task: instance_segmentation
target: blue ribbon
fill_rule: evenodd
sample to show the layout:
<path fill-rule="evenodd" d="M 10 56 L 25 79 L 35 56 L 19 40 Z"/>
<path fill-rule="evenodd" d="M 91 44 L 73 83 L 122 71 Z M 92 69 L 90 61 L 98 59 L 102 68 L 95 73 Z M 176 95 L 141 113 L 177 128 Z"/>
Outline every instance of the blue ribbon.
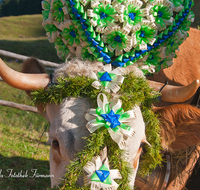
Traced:
<path fill-rule="evenodd" d="M 100 81 L 112 81 L 111 77 L 110 77 L 108 72 L 106 72 L 101 76 Z"/>
<path fill-rule="evenodd" d="M 136 13 L 129 13 L 128 15 L 130 19 L 134 21 L 135 19 Z"/>
<path fill-rule="evenodd" d="M 112 129 L 120 125 L 121 123 L 117 120 L 119 120 L 120 116 L 119 114 L 115 114 L 112 109 L 109 114 L 101 114 L 101 116 L 105 121 L 110 123 L 111 124 L 110 127 Z"/>
<path fill-rule="evenodd" d="M 109 171 L 101 170 L 97 170 L 95 171 L 101 182 L 104 182 L 110 174 L 110 172 Z"/>

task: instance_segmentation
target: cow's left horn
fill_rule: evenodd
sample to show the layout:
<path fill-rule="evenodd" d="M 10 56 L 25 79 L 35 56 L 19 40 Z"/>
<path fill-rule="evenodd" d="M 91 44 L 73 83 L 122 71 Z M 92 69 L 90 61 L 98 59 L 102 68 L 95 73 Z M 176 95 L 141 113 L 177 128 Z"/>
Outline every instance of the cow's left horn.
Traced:
<path fill-rule="evenodd" d="M 27 74 L 18 72 L 10 68 L 0 59 L 0 75 L 5 82 L 9 85 L 15 88 L 19 88 L 18 89 L 30 91 L 35 90 L 42 88 L 45 88 L 48 84 L 50 80 L 48 74 Z"/>
<path fill-rule="evenodd" d="M 197 79 L 187 86 L 177 86 L 167 85 L 163 88 L 161 92 L 162 96 L 161 95 L 161 100 L 168 102 L 184 102 L 191 98 L 195 93 L 197 90 L 199 86 L 199 80 Z M 152 81 L 148 81 L 151 87 L 157 89 L 155 90 L 160 90 L 164 84 L 158 82 Z"/>

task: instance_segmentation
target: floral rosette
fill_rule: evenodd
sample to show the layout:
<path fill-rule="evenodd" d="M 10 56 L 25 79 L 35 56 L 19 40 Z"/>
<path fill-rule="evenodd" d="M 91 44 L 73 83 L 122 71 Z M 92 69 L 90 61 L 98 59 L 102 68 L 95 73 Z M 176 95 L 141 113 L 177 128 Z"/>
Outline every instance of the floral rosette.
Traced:
<path fill-rule="evenodd" d="M 110 169 L 109 164 L 108 158 L 102 158 L 99 156 L 95 156 L 97 157 L 93 157 L 91 161 L 90 161 L 85 165 L 83 169 L 89 174 L 84 177 L 84 184 L 85 186 L 89 186 L 90 185 L 91 190 L 99 190 L 101 189 L 106 190 L 108 189 L 117 190 L 117 189 L 119 185 L 113 180 L 116 179 L 122 179 L 121 175 L 118 169 Z"/>
<path fill-rule="evenodd" d="M 71 54 L 80 59 L 86 60 L 99 61 L 119 67 L 125 67 L 132 64 L 137 65 L 143 61 L 145 57 L 154 53 L 160 51 L 164 48 L 170 49 L 169 48 L 176 36 L 178 36 L 180 44 L 186 39 L 190 24 L 194 19 L 193 13 L 191 11 L 193 4 L 193 0 L 150 0 L 146 1 L 138 0 L 129 0 L 125 1 L 121 0 L 71 0 L 67 1 L 61 0 L 47 0 L 42 1 L 43 15 L 44 20 L 43 25 L 45 29 L 49 40 L 52 44 L 58 38 L 64 38 L 65 40 L 66 49 L 69 49 Z M 163 55 L 162 59 L 170 57 L 171 59 L 175 57 L 174 54 L 178 47 L 174 45 L 170 56 L 168 51 Z M 156 60 L 153 64 L 148 62 L 150 68 L 157 68 L 161 64 Z M 69 56 L 63 48 L 63 55 L 58 57 L 65 59 Z M 156 69 L 149 69 L 150 72 L 156 72 Z M 70 26 L 67 24 L 64 23 L 71 23 Z"/>
<path fill-rule="evenodd" d="M 130 122 L 136 118 L 134 111 L 132 110 L 126 111 L 125 113 L 121 107 L 122 103 L 118 98 L 117 102 L 116 100 L 113 102 L 108 102 L 107 96 L 104 94 L 100 93 L 97 97 L 97 105 L 98 105 L 97 109 L 90 109 L 85 116 L 85 117 L 88 122 L 86 126 L 90 133 L 94 132 L 98 129 L 102 127 L 103 127 L 107 128 L 109 133 L 111 137 L 118 145 L 120 149 L 126 149 L 126 142 L 129 136 L 130 138 L 134 136 L 134 131 L 132 127 L 126 124 Z M 102 102 L 101 97 L 102 95 L 103 100 Z"/>
<path fill-rule="evenodd" d="M 96 74 L 93 72 L 91 72 L 90 77 L 91 78 L 97 80 L 92 83 L 92 86 L 97 89 L 103 89 L 107 92 L 110 92 L 110 90 L 115 93 L 117 93 L 120 88 L 120 86 L 123 82 L 124 78 L 122 75 L 126 73 L 125 72 L 124 70 L 120 68 L 115 68 L 117 69 L 112 70 L 112 68 L 111 64 L 109 64 L 104 66 L 104 71 L 101 71 Z"/>

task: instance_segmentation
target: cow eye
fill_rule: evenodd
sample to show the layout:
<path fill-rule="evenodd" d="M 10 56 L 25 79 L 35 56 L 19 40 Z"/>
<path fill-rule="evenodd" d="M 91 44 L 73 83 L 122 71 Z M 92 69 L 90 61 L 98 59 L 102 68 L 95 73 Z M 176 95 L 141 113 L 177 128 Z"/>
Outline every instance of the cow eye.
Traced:
<path fill-rule="evenodd" d="M 59 142 L 57 140 L 53 140 L 53 142 L 52 142 L 54 146 L 58 147 L 59 146 Z"/>

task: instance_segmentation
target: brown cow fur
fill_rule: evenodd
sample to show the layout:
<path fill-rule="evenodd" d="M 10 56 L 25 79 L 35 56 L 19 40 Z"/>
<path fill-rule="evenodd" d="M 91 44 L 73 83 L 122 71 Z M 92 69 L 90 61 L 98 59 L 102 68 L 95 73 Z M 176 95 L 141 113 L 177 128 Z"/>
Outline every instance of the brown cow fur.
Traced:
<path fill-rule="evenodd" d="M 195 80 L 198 79 L 200 80 L 200 30 L 195 29 L 190 27 L 189 36 L 184 43 L 179 46 L 180 50 L 177 54 L 177 58 L 173 59 L 173 65 L 170 67 L 161 71 L 153 76 L 149 77 L 148 78 L 148 79 L 153 80 L 159 82 L 165 83 L 165 79 L 167 79 L 169 83 L 169 84 L 176 85 L 183 85 L 185 86 L 189 84 Z"/>
<path fill-rule="evenodd" d="M 44 67 L 43 68 L 42 64 L 40 64 L 36 58 L 30 57 L 32 58 L 30 58 L 23 62 L 22 68 L 22 72 L 25 73 L 46 73 Z"/>
<path fill-rule="evenodd" d="M 160 115 L 159 118 L 160 122 L 161 132 L 162 141 L 161 143 L 163 148 L 168 151 L 178 151 L 200 143 L 200 111 L 199 109 L 189 105 L 183 104 L 177 105 L 179 104 L 177 104 L 166 107 L 154 108 L 154 112 Z"/>
<path fill-rule="evenodd" d="M 168 82 L 168 83 L 172 85 L 183 85 L 185 86 L 191 83 L 195 80 L 198 79 L 200 80 L 200 30 L 195 29 L 190 27 L 189 36 L 183 44 L 181 44 L 180 48 L 179 46 L 180 50 L 177 54 L 177 58 L 173 59 L 173 65 L 170 67 L 162 70 L 158 73 L 153 76 L 149 77 L 146 77 L 150 80 L 156 81 L 158 82 L 165 83 L 166 78 Z M 161 101 L 155 105 L 158 106 L 166 106 L 171 105 L 174 103 L 170 103 Z M 193 97 L 191 99 L 184 103 L 189 103 L 192 101 Z"/>

